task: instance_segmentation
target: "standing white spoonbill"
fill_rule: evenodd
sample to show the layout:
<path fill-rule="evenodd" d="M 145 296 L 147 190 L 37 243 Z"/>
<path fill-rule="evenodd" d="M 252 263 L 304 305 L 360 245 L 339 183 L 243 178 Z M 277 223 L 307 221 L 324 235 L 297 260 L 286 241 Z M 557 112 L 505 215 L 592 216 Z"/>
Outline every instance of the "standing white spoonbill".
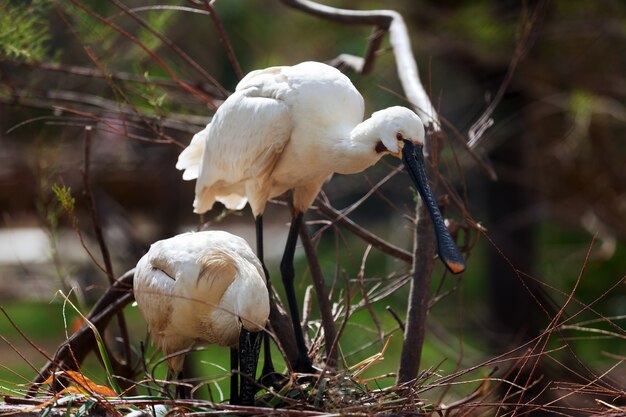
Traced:
<path fill-rule="evenodd" d="M 223 231 L 206 231 L 194 233 L 185 233 L 154 243 L 137 264 L 134 280 L 134 296 L 146 321 L 153 340 L 166 356 L 203 343 L 239 348 L 240 372 L 242 376 L 240 400 L 242 404 L 252 404 L 254 397 L 254 381 L 260 345 L 259 331 L 263 330 L 269 315 L 269 298 L 262 266 L 246 241 L 239 237 Z M 182 370 L 184 356 L 174 355 L 167 360 L 171 374 L 178 376 Z M 238 400 L 236 372 L 231 382 L 231 402 Z M 237 355 L 231 350 L 231 366 L 235 371 L 237 367 Z"/>
<path fill-rule="evenodd" d="M 364 122 L 364 100 L 349 79 L 334 67 L 315 62 L 305 62 L 294 66 L 273 67 L 251 72 L 239 82 L 234 93 L 220 106 L 206 128 L 194 136 L 190 144 L 180 155 L 176 167 L 184 171 L 183 179 L 196 181 L 194 211 L 198 213 L 207 212 L 217 200 L 230 209 L 242 209 L 248 201 L 257 223 L 257 253 L 262 263 L 262 215 L 267 201 L 289 190 L 293 191 L 294 213 L 281 266 L 281 271 L 299 351 L 299 362 L 296 370 L 309 371 L 310 364 L 303 338 L 293 287 L 293 257 L 302 215 L 311 205 L 324 183 L 333 173 L 350 174 L 357 173 L 376 163 L 383 155 L 390 154 L 402 159 L 414 183 L 430 212 L 436 233 L 439 257 L 452 273 L 461 273 L 465 267 L 464 261 L 444 223 L 426 179 L 422 150 L 425 134 L 422 122 L 415 113 L 405 107 L 391 107 L 374 113 Z"/>

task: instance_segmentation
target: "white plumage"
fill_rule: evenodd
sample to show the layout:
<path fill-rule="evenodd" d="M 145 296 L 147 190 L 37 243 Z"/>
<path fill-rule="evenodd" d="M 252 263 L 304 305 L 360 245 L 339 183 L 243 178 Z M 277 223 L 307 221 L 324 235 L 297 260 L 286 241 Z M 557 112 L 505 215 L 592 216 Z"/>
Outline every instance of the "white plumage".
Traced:
<path fill-rule="evenodd" d="M 262 266 L 246 242 L 241 238 L 221 230 L 182 234 L 154 243 L 137 264 L 134 280 L 134 294 L 139 307 L 146 321 L 155 344 L 167 355 L 189 348 L 199 343 L 207 343 L 233 347 L 238 345 L 241 326 L 253 333 L 263 329 L 269 314 L 269 300 Z M 168 361 L 171 370 L 177 375 L 182 369 L 183 356 L 175 356 Z"/>
<path fill-rule="evenodd" d="M 257 252 L 262 255 L 262 215 L 268 200 L 289 190 L 293 191 L 294 213 L 281 268 L 299 353 L 295 367 L 305 372 L 312 370 L 299 322 L 299 314 L 293 286 L 293 257 L 302 215 L 311 205 L 324 183 L 333 173 L 350 174 L 359 172 L 374 164 L 386 153 L 402 159 L 409 174 L 430 212 L 436 232 L 439 256 L 451 272 L 458 273 L 465 269 L 464 261 L 447 229 L 428 184 L 425 172 L 422 151 L 425 136 L 424 125 L 414 112 L 404 107 L 391 107 L 374 113 L 363 122 L 364 100 L 349 79 L 334 67 L 315 62 L 305 62 L 294 66 L 273 67 L 251 72 L 239 82 L 235 91 L 219 108 L 206 128 L 194 136 L 189 146 L 180 154 L 176 167 L 184 171 L 183 178 L 187 180 L 196 179 L 194 211 L 203 214 L 218 201 L 230 209 L 242 209 L 248 201 L 257 222 Z"/>
<path fill-rule="evenodd" d="M 416 114 L 404 107 L 393 107 L 374 113 L 371 118 L 362 123 L 364 108 L 363 98 L 346 76 L 333 67 L 318 62 L 306 62 L 290 67 L 274 67 L 251 72 L 237 85 L 236 90 L 220 107 L 206 128 L 194 136 L 189 146 L 180 154 L 176 168 L 184 170 L 183 178 L 187 180 L 197 179 L 194 212 L 202 213 L 210 209 L 217 200 L 231 209 L 242 209 L 248 201 L 255 216 L 262 214 L 267 200 L 290 189 L 294 189 L 294 207 L 300 212 L 306 211 L 319 192 L 324 182 L 335 172 L 347 174 L 359 172 L 372 165 L 385 153 L 400 154 L 397 133 L 419 143 L 423 143 L 424 131 L 422 123 Z"/>

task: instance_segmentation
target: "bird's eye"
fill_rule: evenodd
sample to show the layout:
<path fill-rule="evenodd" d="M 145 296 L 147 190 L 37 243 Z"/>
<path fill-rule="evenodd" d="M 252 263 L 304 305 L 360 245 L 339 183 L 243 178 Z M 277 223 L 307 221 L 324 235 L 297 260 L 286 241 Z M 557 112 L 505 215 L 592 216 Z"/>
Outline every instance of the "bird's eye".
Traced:
<path fill-rule="evenodd" d="M 384 144 L 380 140 L 376 143 L 375 150 L 378 153 L 382 153 L 388 151 L 388 150 Z"/>
<path fill-rule="evenodd" d="M 404 139 L 404 138 L 402 134 L 403 133 L 398 132 L 396 135 L 396 139 L 399 141 L 405 140 Z"/>

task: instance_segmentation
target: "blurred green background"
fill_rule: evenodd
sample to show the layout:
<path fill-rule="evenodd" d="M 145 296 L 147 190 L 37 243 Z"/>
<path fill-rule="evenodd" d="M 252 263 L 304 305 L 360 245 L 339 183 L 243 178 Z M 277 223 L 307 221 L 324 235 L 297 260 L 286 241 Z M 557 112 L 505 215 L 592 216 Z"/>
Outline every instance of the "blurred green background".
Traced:
<path fill-rule="evenodd" d="M 554 381 L 580 380 L 580 367 L 587 378 L 620 364 L 606 376 L 614 386 L 624 386 L 626 291 L 626 223 L 625 132 L 626 64 L 626 4 L 620 1 L 589 2 L 581 1 L 521 2 L 511 1 L 334 1 L 326 4 L 357 9 L 389 8 L 400 12 L 407 23 L 421 78 L 446 123 L 447 139 L 440 170 L 461 197 L 472 219 L 486 228 L 486 233 L 460 232 L 472 243 L 466 274 L 451 278 L 437 263 L 432 284 L 432 306 L 421 368 L 444 375 L 482 363 L 540 335 L 575 288 L 562 320 L 579 328 L 564 328 L 551 334 L 546 349 L 556 349 L 540 371 Z M 65 337 L 63 299 L 55 291 L 81 287 L 72 296 L 86 311 L 108 285 L 105 278 L 84 253 L 70 219 L 52 192 L 52 184 L 69 186 L 75 199 L 75 215 L 87 246 L 100 260 L 82 192 L 84 125 L 94 125 L 91 184 L 118 275 L 132 267 L 153 241 L 196 228 L 200 220 L 192 214 L 193 184 L 183 182 L 174 167 L 178 153 L 212 116 L 206 102 L 173 85 L 166 71 L 146 51 L 70 2 L 31 1 L 0 2 L 0 305 L 30 341 L 51 354 Z M 280 1 L 222 0 L 213 4 L 243 71 L 310 60 L 328 61 L 343 53 L 364 54 L 372 28 L 331 23 L 286 7 Z M 238 81 L 210 18 L 190 2 L 169 2 L 171 9 L 152 1 L 123 1 L 231 92 Z M 413 206 L 407 178 L 399 173 L 349 216 L 363 227 L 399 246 L 411 251 Z M 345 277 L 350 280 L 353 302 L 361 299 L 358 274 L 366 244 L 342 228 L 322 232 L 318 253 L 335 302 L 341 305 Z M 111 2 L 78 2 L 118 25 L 161 58 L 181 80 L 210 95 L 211 84 L 174 50 Z M 45 360 L 13 327 L 5 317 L 0 317 L 0 384 L 7 393 L 20 392 Z M 387 39 L 370 75 L 348 74 L 366 99 L 366 113 L 392 105 L 405 104 Z M 388 305 L 404 319 L 408 289 L 407 284 L 371 305 L 385 335 L 394 334 L 383 361 L 364 373 L 364 379 L 396 372 L 403 338 L 397 323 L 385 309 Z M 370 312 L 363 308 L 352 315 L 339 345 L 348 367 L 379 352 L 383 345 Z M 390 157 L 359 176 L 336 176 L 324 189 L 335 208 L 347 208 L 398 165 Z M 366 287 L 374 293 L 405 278 L 410 267 L 373 249 L 364 266 Z M 278 282 L 278 265 L 287 230 L 288 213 L 281 205 L 272 205 L 266 214 L 269 274 Z M 192 355 L 196 376 L 221 378 L 221 388 L 228 397 L 228 349 L 212 347 Z M 471 158 L 461 141 L 507 79 L 507 71 L 512 71 L 509 84 L 493 115 L 494 122 Z M 206 216 L 213 228 L 223 228 L 255 242 L 251 213 L 223 215 L 218 207 Z M 135 307 L 126 310 L 136 352 L 147 331 Z M 300 298 L 311 281 L 300 248 L 296 268 Z M 94 357 L 83 368 L 94 380 L 104 383 L 103 372 Z M 446 395 L 454 398 L 475 389 L 477 382 L 454 386 Z M 104 71 L 113 78 L 78 76 L 78 67 Z M 462 224 L 464 213 L 452 204 L 445 214 Z M 498 181 L 491 181 L 476 160 L 481 160 L 498 174 Z M 464 378 L 470 380 L 486 376 L 494 366 L 485 366 Z M 66 308 L 70 330 L 77 314 Z M 514 69 L 510 64 L 519 52 L 524 57 Z M 393 376 L 380 379 L 381 387 L 394 383 Z M 138 82 L 118 79 L 122 75 L 133 76 Z M 325 220 L 311 212 L 308 220 Z M 311 229 L 319 230 L 321 222 L 312 222 Z M 444 389 L 428 397 L 434 402 Z"/>

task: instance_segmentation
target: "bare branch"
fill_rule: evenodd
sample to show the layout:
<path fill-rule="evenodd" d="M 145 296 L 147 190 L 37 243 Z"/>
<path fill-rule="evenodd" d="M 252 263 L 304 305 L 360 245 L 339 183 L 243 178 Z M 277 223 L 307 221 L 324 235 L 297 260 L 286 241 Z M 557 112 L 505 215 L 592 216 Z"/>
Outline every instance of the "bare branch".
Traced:
<path fill-rule="evenodd" d="M 118 0 L 112 0 L 115 6 L 117 7 L 133 19 L 155 36 L 184 60 L 187 64 L 208 81 L 218 90 L 221 96 L 220 98 L 225 99 L 229 94 L 227 90 L 213 77 L 209 74 L 194 60 L 171 40 L 167 37 L 154 29 L 142 18 L 134 11 L 122 3 Z"/>
<path fill-rule="evenodd" d="M 172 69 L 157 55 L 143 44 L 139 40 L 119 26 L 95 12 L 77 0 L 69 0 L 75 5 L 90 15 L 116 31 L 143 50 L 161 66 L 178 86 L 192 94 L 200 97 L 208 104 L 216 110 L 218 106 L 211 98 L 179 79 Z"/>
<path fill-rule="evenodd" d="M 238 79 L 243 79 L 243 73 L 239 63 L 232 47 L 232 44 L 224 27 L 215 10 L 209 1 L 210 0 L 204 0 L 203 4 L 205 8 L 209 13 L 211 18 L 215 25 L 220 38 L 220 40 L 226 51 L 229 60 L 233 68 Z"/>
<path fill-rule="evenodd" d="M 375 25 L 379 31 L 371 38 L 370 43 L 375 46 L 369 48 L 365 59 L 361 67 L 361 71 L 369 71 L 373 66 L 373 60 L 375 56 L 375 52 L 381 41 L 383 31 L 389 31 L 390 43 L 394 53 L 398 75 L 403 87 L 405 94 L 424 123 L 432 132 L 440 131 L 440 125 L 437 113 L 432 105 L 427 93 L 420 81 L 416 62 L 413 55 L 407 29 L 401 14 L 391 10 L 377 10 L 359 11 L 336 8 L 323 5 L 307 0 L 280 0 L 286 5 L 316 16 L 341 23 L 363 25 Z"/>
<path fill-rule="evenodd" d="M 335 209 L 320 198 L 318 197 L 316 201 L 316 205 L 319 212 L 320 212 L 329 218 L 334 222 L 340 224 L 379 250 L 403 261 L 408 263 L 412 262 L 412 255 L 408 252 L 389 243 L 363 228 Z"/>
<path fill-rule="evenodd" d="M 331 349 L 336 337 L 336 330 L 329 297 L 325 281 L 317 255 L 309 234 L 306 225 L 302 225 L 299 229 L 300 237 L 307 259 L 316 291 L 323 329 L 324 329 L 325 343 L 327 355 L 326 362 L 329 367 L 337 367 L 337 355 L 336 350 Z"/>
<path fill-rule="evenodd" d="M 543 16 L 544 10 L 546 5 L 546 1 L 539 1 L 531 16 L 522 16 L 520 37 L 504 78 L 494 98 L 486 109 L 476 122 L 473 123 L 468 132 L 469 140 L 467 144 L 468 148 L 475 148 L 480 143 L 484 133 L 494 122 L 491 116 L 502 99 L 512 80 L 516 69 L 525 56 L 532 43 L 531 35 L 534 33 L 533 29 L 537 23 Z"/>

